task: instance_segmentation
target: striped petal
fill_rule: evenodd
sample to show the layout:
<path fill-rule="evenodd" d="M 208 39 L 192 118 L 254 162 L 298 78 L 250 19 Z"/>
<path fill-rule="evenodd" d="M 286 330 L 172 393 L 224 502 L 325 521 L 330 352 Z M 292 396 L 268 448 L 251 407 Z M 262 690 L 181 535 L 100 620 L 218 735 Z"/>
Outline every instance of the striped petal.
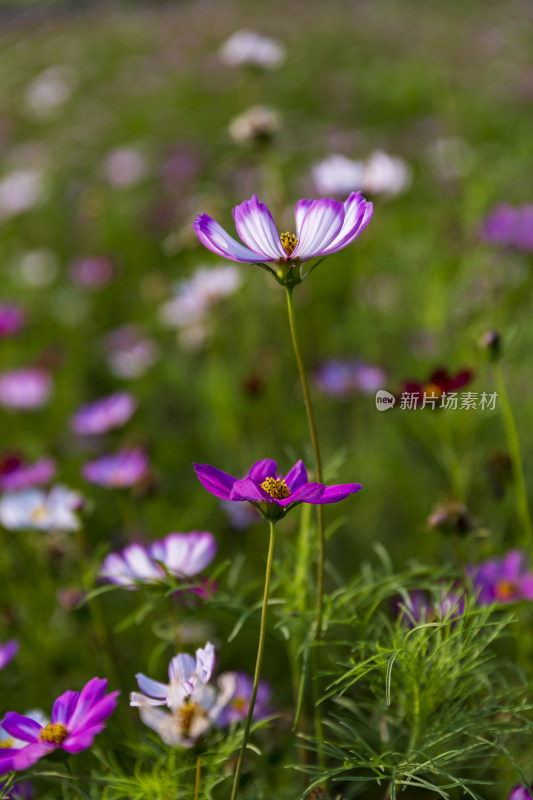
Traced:
<path fill-rule="evenodd" d="M 344 205 L 332 199 L 320 199 L 312 203 L 303 219 L 299 241 L 291 257 L 293 259 L 298 258 L 306 260 L 323 255 L 341 231 L 345 216 Z"/>
<path fill-rule="evenodd" d="M 246 201 L 235 207 L 233 213 L 237 232 L 244 243 L 253 251 L 260 255 L 262 260 L 269 261 L 288 257 L 281 243 L 280 237 L 270 212 L 266 205 L 259 202 L 255 194 L 250 201 Z"/>
<path fill-rule="evenodd" d="M 299 238 L 304 218 L 314 201 L 309 199 L 300 199 L 296 205 L 295 209 L 296 231 L 296 237 Z"/>
<path fill-rule="evenodd" d="M 258 255 L 247 248 L 232 237 L 214 220 L 204 213 L 197 217 L 194 223 L 194 228 L 196 233 L 202 244 L 216 254 L 228 259 L 240 262 L 255 263 L 262 260 Z"/>
<path fill-rule="evenodd" d="M 323 254 L 330 254 L 342 249 L 352 243 L 355 239 L 369 223 L 372 217 L 373 209 L 372 203 L 366 201 L 359 191 L 350 195 L 344 204 L 345 216 L 343 224 L 341 229 L 332 243 L 324 250 Z"/>

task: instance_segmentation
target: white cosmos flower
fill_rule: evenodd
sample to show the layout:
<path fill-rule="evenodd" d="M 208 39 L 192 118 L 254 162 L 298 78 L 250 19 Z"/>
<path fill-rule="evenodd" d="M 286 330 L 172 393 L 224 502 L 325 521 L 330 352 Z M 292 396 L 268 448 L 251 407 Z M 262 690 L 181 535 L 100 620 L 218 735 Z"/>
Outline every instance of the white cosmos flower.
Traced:
<path fill-rule="evenodd" d="M 0 219 L 16 215 L 29 210 L 39 203 L 44 194 L 44 183 L 42 174 L 38 171 L 30 169 L 20 169 L 7 174 L 0 182 Z"/>
<path fill-rule="evenodd" d="M 255 32 L 247 30 L 242 30 L 233 34 L 222 46 L 219 53 L 221 59 L 227 66 L 253 66 L 268 69 L 273 69 L 281 65 L 286 56 L 285 47 L 277 40 L 260 35 Z"/>
<path fill-rule="evenodd" d="M 6 493 L 0 500 L 0 525 L 9 530 L 19 530 L 32 529 L 46 531 L 68 531 L 77 530 L 80 526 L 80 521 L 75 513 L 82 505 L 83 499 L 80 494 L 60 485 L 56 485 L 48 492 L 37 489 L 30 489 L 18 492 Z"/>
<path fill-rule="evenodd" d="M 400 158 L 392 157 L 383 151 L 377 150 L 370 154 L 366 160 L 352 160 L 340 154 L 332 154 L 322 161 L 317 163 L 311 168 L 312 180 L 318 192 L 322 194 L 343 197 L 351 192 L 359 190 L 369 194 L 394 196 L 404 191 L 409 187 L 411 180 L 411 170 L 408 164 Z"/>

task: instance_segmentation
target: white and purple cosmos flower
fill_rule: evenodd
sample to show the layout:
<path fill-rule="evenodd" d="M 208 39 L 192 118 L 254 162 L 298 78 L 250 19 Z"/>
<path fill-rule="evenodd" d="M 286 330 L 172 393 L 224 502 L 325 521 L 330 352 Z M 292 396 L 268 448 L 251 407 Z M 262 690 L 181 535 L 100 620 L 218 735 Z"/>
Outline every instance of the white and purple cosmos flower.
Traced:
<path fill-rule="evenodd" d="M 1 303 L 0 306 L 0 339 L 15 335 L 24 326 L 25 320 L 25 316 L 22 310 L 17 306 L 10 304 Z"/>
<path fill-rule="evenodd" d="M 50 754 L 59 747 L 70 753 L 78 753 L 90 747 L 96 734 L 100 733 L 105 727 L 105 721 L 114 711 L 117 702 L 118 690 L 106 695 L 107 680 L 94 678 L 85 685 L 81 692 L 67 691 L 56 700 L 53 707 L 51 722 L 44 726 L 34 719 L 14 712 L 8 712 L 1 724 L 4 731 L 10 736 L 25 743 L 22 747 L 3 747 L 0 751 L 0 774 L 15 770 L 27 769 L 41 758 Z"/>
<path fill-rule="evenodd" d="M 253 504 L 265 518 L 275 520 L 280 519 L 292 508 L 302 502 L 314 504 L 326 504 L 338 502 L 361 489 L 361 485 L 356 483 L 328 486 L 322 484 L 308 481 L 306 467 L 300 459 L 285 476 L 277 475 L 277 463 L 271 459 L 264 459 L 254 464 L 244 479 L 237 479 L 218 469 L 208 465 L 194 464 L 195 471 L 202 485 L 212 494 L 220 498 L 237 502 L 247 501 Z"/>
<path fill-rule="evenodd" d="M 0 645 L 0 670 L 4 668 L 16 655 L 19 649 L 19 643 L 15 640 L 10 640 L 4 645 Z"/>
<path fill-rule="evenodd" d="M 58 484 L 48 492 L 38 489 L 29 489 L 22 491 L 5 494 L 0 500 L 0 524 L 8 530 L 71 531 L 80 529 L 80 520 L 75 512 L 80 510 L 83 505 L 82 495 Z"/>
<path fill-rule="evenodd" d="M 246 673 L 241 671 L 233 673 L 236 680 L 236 684 L 234 692 L 229 702 L 223 709 L 218 721 L 218 724 L 222 727 L 245 720 L 247 716 L 253 691 L 253 680 L 251 676 Z M 272 711 L 269 705 L 270 699 L 272 693 L 269 684 L 263 680 L 259 680 L 258 689 L 253 712 L 253 720 L 264 719 L 271 715 Z"/>
<path fill-rule="evenodd" d="M 50 458 L 42 458 L 32 464 L 26 464 L 15 456 L 11 456 L 0 461 L 0 490 L 7 492 L 14 492 L 45 484 L 49 482 L 54 476 L 56 469 L 55 462 Z"/>
<path fill-rule="evenodd" d="M 312 259 L 319 259 L 336 252 L 351 244 L 368 224 L 372 216 L 372 203 L 367 202 L 359 192 L 351 194 L 344 203 L 329 199 L 310 200 L 302 199 L 295 206 L 295 234 L 287 232 L 280 235 L 268 208 L 255 196 L 235 207 L 233 212 L 236 228 L 242 243 L 233 238 L 214 220 L 206 214 L 199 215 L 194 222 L 194 229 L 202 244 L 213 252 L 230 260 L 247 263 L 261 264 L 271 272 L 280 283 L 293 285 L 301 281 L 305 276 L 295 273 L 293 268 Z M 276 271 L 269 267 L 269 263 L 277 265 Z"/>
<path fill-rule="evenodd" d="M 206 568 L 215 556 L 217 548 L 216 541 L 211 533 L 194 531 L 189 533 L 171 533 L 161 541 L 157 541 L 147 548 L 139 544 L 130 544 L 120 553 L 111 553 L 105 559 L 100 573 L 102 577 L 113 583 L 134 589 L 137 584 L 158 582 L 165 579 L 165 571 L 178 578 L 188 578 L 196 575 Z"/>
<path fill-rule="evenodd" d="M 0 373 L 0 406 L 10 409 L 15 409 L 27 411 L 39 408 L 46 404 L 52 391 L 52 380 L 49 373 L 41 368 L 23 368 Z"/>
<path fill-rule="evenodd" d="M 140 673 L 135 676 L 142 693 L 134 692 L 130 694 L 130 706 L 139 707 L 142 721 L 150 728 L 158 733 L 166 744 L 172 746 L 191 747 L 214 723 L 218 722 L 221 712 L 233 695 L 236 687 L 236 676 L 232 673 L 226 673 L 220 676 L 218 683 L 218 691 L 212 686 L 207 685 L 211 677 L 215 661 L 214 646 L 208 642 L 204 648 L 197 649 L 195 658 L 188 654 L 179 654 L 171 660 L 169 667 L 169 684 L 151 679 Z M 157 706 L 168 706 L 170 713 L 160 708 Z"/>
<path fill-rule="evenodd" d="M 149 462 L 146 453 L 140 448 L 134 449 L 124 449 L 114 454 L 106 455 L 85 464 L 82 469 L 83 476 L 90 482 L 110 488 L 126 488 L 139 484 L 147 477 L 149 470 Z"/>
<path fill-rule="evenodd" d="M 517 550 L 511 550 L 501 559 L 490 559 L 478 565 L 468 567 L 468 574 L 473 583 L 474 589 L 478 591 L 478 602 L 482 605 L 489 605 L 495 603 L 505 603 L 518 602 L 522 600 L 533 600 L 533 573 L 527 567 L 527 555 Z"/>
<path fill-rule="evenodd" d="M 132 395 L 126 392 L 117 392 L 109 396 L 100 399 L 92 403 L 81 406 L 71 419 L 70 426 L 75 433 L 83 435 L 98 435 L 125 424 L 133 414 L 136 408 L 136 402 Z"/>

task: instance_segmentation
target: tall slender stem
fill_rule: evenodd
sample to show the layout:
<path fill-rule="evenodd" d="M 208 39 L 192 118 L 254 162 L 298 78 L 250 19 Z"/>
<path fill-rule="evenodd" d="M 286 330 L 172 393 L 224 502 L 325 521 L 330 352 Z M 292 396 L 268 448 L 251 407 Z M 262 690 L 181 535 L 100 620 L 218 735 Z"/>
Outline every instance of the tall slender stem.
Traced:
<path fill-rule="evenodd" d="M 201 767 L 201 757 L 199 754 L 197 758 L 196 768 L 195 785 L 194 796 L 194 800 L 198 800 L 199 796 L 200 783 Z"/>
<path fill-rule="evenodd" d="M 501 365 L 496 361 L 495 365 L 495 373 L 499 396 L 502 406 L 502 411 L 507 440 L 513 465 L 516 496 L 518 514 L 521 519 L 526 546 L 531 547 L 533 540 L 533 531 L 527 496 L 523 465 L 518 434 L 508 395 Z"/>
<path fill-rule="evenodd" d="M 250 731 L 259 683 L 265 640 L 268 603 L 275 539 L 275 526 L 274 522 L 270 521 L 270 536 L 266 570 L 259 639 L 258 646 L 252 693 L 244 732 L 242 746 L 239 755 L 236 768 L 231 796 L 231 800 L 236 800 L 243 762 Z"/>
<path fill-rule="evenodd" d="M 323 479 L 321 458 L 316 427 L 307 378 L 298 340 L 295 322 L 293 296 L 293 287 L 286 287 L 289 322 L 293 347 L 297 363 L 304 399 L 314 457 L 317 480 L 321 483 Z M 321 505 L 317 505 L 318 544 L 319 548 L 317 568 L 317 603 L 315 633 L 315 639 L 320 640 L 322 633 L 323 603 L 324 570 L 325 558 L 325 539 L 323 509 Z"/>

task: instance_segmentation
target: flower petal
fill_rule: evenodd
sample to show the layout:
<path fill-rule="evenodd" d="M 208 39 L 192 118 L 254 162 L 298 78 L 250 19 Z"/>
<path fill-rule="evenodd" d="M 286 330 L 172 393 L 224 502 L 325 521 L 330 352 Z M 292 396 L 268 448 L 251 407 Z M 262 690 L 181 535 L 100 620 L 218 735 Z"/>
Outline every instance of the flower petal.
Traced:
<path fill-rule="evenodd" d="M 359 492 L 362 487 L 360 484 L 353 483 L 355 484 L 349 484 L 337 485 L 326 487 L 322 496 L 319 501 L 321 504 L 338 502 L 346 498 L 351 494 Z M 308 500 L 309 503 L 314 501 Z"/>
<path fill-rule="evenodd" d="M 211 493 L 218 497 L 225 499 L 229 499 L 232 488 L 236 481 L 236 479 L 224 472 L 208 465 L 196 464 L 196 462 L 193 466 L 198 477 L 203 486 Z"/>
<path fill-rule="evenodd" d="M 170 683 L 180 683 L 189 682 L 196 677 L 196 661 L 189 653 L 182 653 L 174 657 L 171 661 L 168 668 Z"/>
<path fill-rule="evenodd" d="M 296 237 L 299 238 L 304 218 L 314 201 L 309 199 L 300 199 L 296 205 L 295 209 L 296 231 Z"/>
<path fill-rule="evenodd" d="M 316 257 L 324 254 L 340 232 L 345 216 L 344 205 L 332 199 L 321 199 L 313 202 L 303 220 L 298 244 L 292 254 L 291 259 L 299 258 L 304 260 Z"/>
<path fill-rule="evenodd" d="M 369 223 L 372 217 L 373 211 L 373 207 L 372 203 L 366 201 L 359 191 L 350 195 L 344 204 L 345 216 L 342 227 L 333 242 L 324 250 L 324 254 L 330 254 L 342 249 L 352 243 L 355 239 Z"/>
<path fill-rule="evenodd" d="M 70 753 L 77 753 L 89 748 L 92 744 L 95 736 L 102 731 L 105 727 L 103 723 L 99 723 L 67 737 L 67 739 L 61 744 L 61 748 Z"/>
<path fill-rule="evenodd" d="M 79 693 L 74 691 L 67 691 L 55 700 L 53 707 L 51 721 L 53 723 L 60 723 L 64 725 L 70 720 L 79 698 Z"/>
<path fill-rule="evenodd" d="M 261 487 L 249 477 L 235 482 L 229 500 L 236 501 L 263 502 L 277 502 L 270 495 L 260 488 Z"/>
<path fill-rule="evenodd" d="M 71 723 L 70 728 L 71 734 L 76 734 L 94 726 L 102 724 L 113 712 L 116 708 L 119 691 L 114 691 L 101 698 L 97 703 L 92 706 L 84 716 Z"/>
<path fill-rule="evenodd" d="M 141 673 L 135 675 L 140 691 L 151 697 L 166 700 L 168 685 L 150 678 Z"/>
<path fill-rule="evenodd" d="M 281 258 L 286 259 L 287 255 L 281 243 L 280 237 L 271 214 L 266 205 L 259 202 L 255 194 L 250 201 L 246 201 L 235 207 L 233 213 L 237 231 L 242 241 L 253 251 L 259 254 L 262 260 L 277 260 Z"/>
<path fill-rule="evenodd" d="M 214 220 L 205 214 L 198 216 L 194 222 L 194 228 L 196 233 L 202 244 L 216 254 L 234 261 L 249 263 L 258 263 L 261 259 L 258 255 L 242 245 L 232 237 Z"/>
<path fill-rule="evenodd" d="M 215 651 L 213 643 L 207 642 L 204 648 L 198 648 L 196 652 L 196 673 L 201 683 L 206 684 L 210 680 L 215 664 Z"/>
<path fill-rule="evenodd" d="M 324 485 L 319 483 L 311 482 L 302 485 L 292 494 L 289 497 L 279 501 L 279 504 L 285 507 L 295 503 L 306 502 L 321 502 L 320 498 L 322 497 L 325 489 Z"/>
<path fill-rule="evenodd" d="M 21 749 L 13 756 L 12 763 L 13 769 L 18 770 L 24 770 L 31 766 L 41 758 L 47 755 L 51 752 L 58 748 L 56 744 L 41 742 L 35 742 Z"/>
<path fill-rule="evenodd" d="M 300 487 L 308 482 L 307 471 L 305 466 L 302 460 L 299 460 L 291 469 L 284 479 L 287 485 L 291 490 L 291 492 L 295 492 Z"/>
<path fill-rule="evenodd" d="M 66 724 L 69 729 L 74 730 L 82 724 L 86 716 L 91 710 L 101 699 L 104 696 L 107 685 L 107 680 L 95 677 L 88 682 L 81 691 L 76 705 L 71 714 L 70 719 L 66 720 Z"/>
<path fill-rule="evenodd" d="M 27 742 L 34 743 L 39 741 L 39 734 L 41 730 L 41 725 L 34 720 L 26 716 L 21 715 L 16 712 L 8 712 L 0 725 L 11 737 Z"/>
<path fill-rule="evenodd" d="M 267 477 L 274 477 L 277 469 L 277 465 L 275 461 L 271 459 L 264 459 L 255 463 L 250 470 L 248 477 L 261 484 Z"/>
<path fill-rule="evenodd" d="M 145 696 L 146 695 L 136 692 L 130 692 L 130 706 L 135 707 L 162 706 L 166 704 L 166 700 L 157 700 L 153 698 Z"/>

